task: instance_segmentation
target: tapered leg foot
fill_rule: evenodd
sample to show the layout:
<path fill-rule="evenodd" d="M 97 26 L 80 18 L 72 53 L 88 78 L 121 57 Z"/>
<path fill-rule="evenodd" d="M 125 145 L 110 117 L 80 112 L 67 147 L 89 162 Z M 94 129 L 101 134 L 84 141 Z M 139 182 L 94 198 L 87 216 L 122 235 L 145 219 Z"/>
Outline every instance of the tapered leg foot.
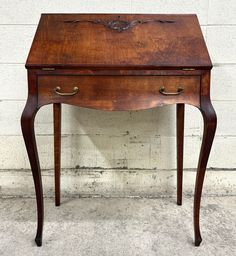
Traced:
<path fill-rule="evenodd" d="M 177 205 L 181 206 L 182 204 L 182 199 L 178 199 L 177 201 Z"/>
<path fill-rule="evenodd" d="M 177 144 L 177 205 L 182 205 L 182 194 L 183 174 L 183 157 L 184 137 L 184 113 L 185 105 L 183 104 L 177 104 L 176 113 L 176 121 L 177 127 L 176 125 L 177 130 L 176 134 Z"/>
<path fill-rule="evenodd" d="M 202 241 L 202 239 L 200 235 L 199 237 L 195 238 L 195 246 L 200 246 L 200 245 Z"/>
<path fill-rule="evenodd" d="M 41 247 L 42 245 L 42 236 L 41 237 L 37 237 L 36 236 L 35 241 L 38 247 Z"/>

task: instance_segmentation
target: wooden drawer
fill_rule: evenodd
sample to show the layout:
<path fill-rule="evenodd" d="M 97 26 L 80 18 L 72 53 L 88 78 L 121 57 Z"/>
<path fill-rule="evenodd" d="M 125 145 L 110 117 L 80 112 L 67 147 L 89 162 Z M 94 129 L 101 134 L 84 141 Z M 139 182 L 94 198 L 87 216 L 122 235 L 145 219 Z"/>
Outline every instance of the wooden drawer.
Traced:
<path fill-rule="evenodd" d="M 44 75 L 38 77 L 38 105 L 40 106 L 51 103 L 64 103 L 71 104 L 83 107 L 108 110 L 130 110 L 147 109 L 166 104 L 181 103 L 185 103 L 199 106 L 200 96 L 200 76 L 74 76 L 70 75 L 66 76 L 52 75 Z"/>

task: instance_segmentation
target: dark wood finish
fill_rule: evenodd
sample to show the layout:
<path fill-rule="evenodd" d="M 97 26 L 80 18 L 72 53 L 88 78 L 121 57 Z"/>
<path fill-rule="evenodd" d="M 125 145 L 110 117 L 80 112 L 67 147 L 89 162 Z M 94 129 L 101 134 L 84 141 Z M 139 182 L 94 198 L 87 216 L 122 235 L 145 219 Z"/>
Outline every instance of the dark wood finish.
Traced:
<path fill-rule="evenodd" d="M 194 222 L 195 242 L 195 246 L 199 246 L 202 240 L 201 236 L 199 223 L 200 211 L 200 207 L 201 197 L 206 168 L 213 141 L 216 129 L 217 119 L 215 111 L 211 103 L 210 98 L 210 73 L 207 73 L 202 76 L 202 88 L 201 103 L 200 110 L 203 117 L 204 127 L 202 143 L 199 159 L 197 173 L 195 186 L 194 207 Z"/>
<path fill-rule="evenodd" d="M 25 143 L 31 167 L 33 177 L 34 181 L 37 205 L 37 213 L 38 223 L 36 236 L 35 241 L 38 246 L 42 246 L 42 237 L 43 227 L 44 213 L 43 196 L 43 192 L 41 176 L 41 171 L 38 156 L 37 148 L 36 144 L 34 126 L 34 122 L 35 116 L 39 108 L 37 106 L 37 94 L 36 77 L 34 72 L 30 71 L 28 73 L 28 88 L 29 86 L 28 94 L 28 98 L 23 112 L 21 118 L 21 125 L 23 136 Z"/>
<path fill-rule="evenodd" d="M 38 76 L 45 75 L 57 75 L 61 76 L 64 75 L 68 76 L 75 75 L 85 75 L 92 76 L 90 75 L 99 76 L 149 76 L 147 75 L 156 76 L 201 76 L 203 72 L 203 70 L 191 69 L 162 69 L 164 70 L 156 69 L 143 70 L 135 69 L 121 69 L 117 70 L 113 69 L 70 69 L 66 68 L 62 69 L 63 68 L 54 69 L 40 68 L 42 69 L 37 69 L 37 74 Z"/>
<path fill-rule="evenodd" d="M 182 205 L 182 193 L 183 173 L 183 158 L 184 138 L 184 115 L 185 105 L 183 104 L 177 104 L 176 109 L 176 116 L 177 132 L 176 136 L 177 140 L 177 203 L 178 205 Z"/>
<path fill-rule="evenodd" d="M 39 24 L 26 65 L 27 68 L 55 67 L 58 68 L 86 68 L 91 69 L 96 68 L 121 69 L 125 68 L 134 69 L 179 69 L 189 67 L 200 69 L 207 69 L 212 67 L 209 56 L 196 15 L 135 14 L 48 14 L 42 14 Z M 112 30 L 101 24 L 95 24 L 86 22 L 78 23 L 70 23 L 64 22 L 70 20 L 95 20 L 113 21 L 118 19 L 118 15 L 120 20 L 128 21 L 153 19 L 167 21 L 172 19 L 175 23 L 169 23 L 151 22 L 144 24 L 139 24 L 122 32 Z"/>
<path fill-rule="evenodd" d="M 43 217 L 43 195 L 40 169 L 34 131 L 34 118 L 39 108 L 47 104 L 54 104 L 54 136 L 55 158 L 55 204 L 60 206 L 60 175 L 61 127 L 61 103 L 104 110 L 133 110 L 146 109 L 169 104 L 177 104 L 177 204 L 182 204 L 183 151 L 184 135 L 184 104 L 190 104 L 200 109 L 204 120 L 204 133 L 196 180 L 194 202 L 194 217 L 195 245 L 199 246 L 201 239 L 199 220 L 201 195 L 206 167 L 216 127 L 216 116 L 210 100 L 210 70 L 212 66 L 196 15 L 188 15 L 108 14 L 42 14 L 40 21 L 27 61 L 29 93 L 27 102 L 21 120 L 23 134 L 30 162 L 34 180 L 38 213 L 38 227 L 35 241 L 39 247 L 42 243 Z M 166 95 L 174 92 L 176 95 Z M 67 96 L 68 92 L 74 95 Z"/>
<path fill-rule="evenodd" d="M 59 103 L 54 103 L 53 106 L 53 110 L 54 130 L 54 164 L 55 184 L 55 204 L 56 206 L 60 206 L 60 182 L 61 162 L 61 104 Z"/>
<path fill-rule="evenodd" d="M 196 106 L 200 106 L 200 76 L 39 76 L 38 81 L 39 89 L 38 90 L 39 95 L 38 102 L 39 106 L 51 103 L 66 103 L 84 107 L 106 110 L 134 110 L 151 108 L 165 104 L 183 103 L 184 102 Z M 73 87 L 78 87 L 78 94 L 71 96 L 60 96 L 55 93 L 55 88 L 59 86 L 63 92 L 73 92 Z M 167 93 L 175 93 L 180 86 L 183 90 L 182 94 L 177 95 L 162 95 L 159 91 L 161 87 L 165 87 Z"/>

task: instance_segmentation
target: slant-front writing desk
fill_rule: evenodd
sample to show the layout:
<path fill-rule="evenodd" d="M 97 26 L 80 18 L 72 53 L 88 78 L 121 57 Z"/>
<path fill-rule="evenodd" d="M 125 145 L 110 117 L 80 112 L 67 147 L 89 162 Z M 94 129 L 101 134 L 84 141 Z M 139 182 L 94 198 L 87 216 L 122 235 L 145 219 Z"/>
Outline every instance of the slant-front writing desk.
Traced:
<path fill-rule="evenodd" d="M 38 223 L 37 232 L 35 240 L 38 246 L 42 245 L 43 215 L 43 196 L 41 174 L 35 138 L 34 125 L 34 119 L 37 112 L 41 107 L 47 104 L 53 104 L 54 122 L 55 186 L 56 205 L 60 205 L 60 167 L 61 103 L 102 110 L 136 110 L 147 109 L 169 104 L 177 104 L 177 202 L 180 206 L 182 202 L 183 147 L 184 129 L 184 104 L 190 104 L 198 108 L 202 113 L 204 124 L 203 138 L 196 178 L 194 202 L 194 219 L 195 245 L 199 246 L 202 240 L 200 234 L 199 221 L 200 203 L 205 171 L 216 128 L 216 115 L 210 100 L 210 71 L 212 66 L 196 15 L 163 15 L 75 14 L 42 14 L 38 27 L 26 64 L 28 71 L 28 99 L 20 121 L 34 180 L 37 201 Z"/>

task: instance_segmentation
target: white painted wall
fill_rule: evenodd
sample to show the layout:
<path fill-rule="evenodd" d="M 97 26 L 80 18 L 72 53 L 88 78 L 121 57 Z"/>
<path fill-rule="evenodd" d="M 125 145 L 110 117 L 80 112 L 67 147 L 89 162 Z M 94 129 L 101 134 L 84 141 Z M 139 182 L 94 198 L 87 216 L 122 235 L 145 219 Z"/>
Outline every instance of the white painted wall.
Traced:
<path fill-rule="evenodd" d="M 20 116 L 24 106 L 27 95 L 26 71 L 24 65 L 36 28 L 41 13 L 59 12 L 66 13 L 100 13 L 194 13 L 198 15 L 214 66 L 212 73 L 212 101 L 218 115 L 218 126 L 216 136 L 208 166 L 211 170 L 207 175 L 205 190 L 206 194 L 236 194 L 236 173 L 234 169 L 236 165 L 236 0 L 163 0 L 115 1 L 107 0 L 95 1 L 84 0 L 56 1 L 43 0 L 39 1 L 25 0 L 0 0 L 0 151 L 0 195 L 32 195 L 33 191 L 31 175 L 29 168 L 29 164 L 20 129 Z M 69 106 L 63 106 L 62 152 L 63 180 L 62 188 L 64 193 L 90 195 L 124 196 L 129 195 L 156 195 L 173 194 L 175 186 L 175 170 L 176 165 L 175 156 L 175 106 L 169 106 L 144 111 L 126 112 L 105 112 L 85 109 Z M 53 171 L 52 105 L 41 109 L 36 119 L 36 128 L 41 166 L 43 170 L 45 191 L 48 196 L 52 195 Z M 201 140 L 202 128 L 202 119 L 197 109 L 187 106 L 186 114 L 185 159 L 184 165 L 187 170 L 185 176 L 185 192 L 190 195 L 192 192 Z"/>

